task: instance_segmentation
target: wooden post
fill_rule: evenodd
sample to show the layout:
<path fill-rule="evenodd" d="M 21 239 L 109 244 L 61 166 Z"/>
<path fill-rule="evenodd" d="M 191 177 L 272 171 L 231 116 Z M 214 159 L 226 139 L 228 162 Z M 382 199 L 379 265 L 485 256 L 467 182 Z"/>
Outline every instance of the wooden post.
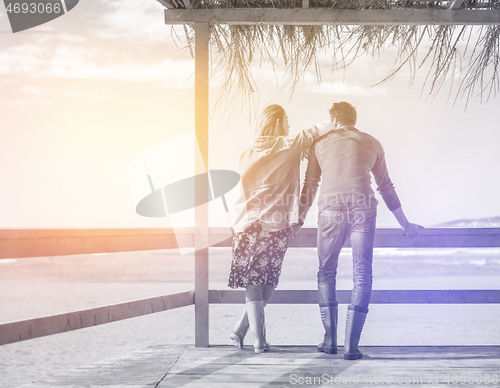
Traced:
<path fill-rule="evenodd" d="M 208 240 L 208 195 L 207 186 L 195 186 L 196 195 L 206 197 L 205 203 L 195 208 L 195 225 L 197 229 L 195 236 L 195 347 L 209 347 L 209 310 L 208 287 L 208 261 L 209 257 Z M 208 152 L 209 88 L 209 23 L 195 23 L 195 132 L 201 155 L 195 153 L 196 176 L 209 171 L 208 160 Z"/>

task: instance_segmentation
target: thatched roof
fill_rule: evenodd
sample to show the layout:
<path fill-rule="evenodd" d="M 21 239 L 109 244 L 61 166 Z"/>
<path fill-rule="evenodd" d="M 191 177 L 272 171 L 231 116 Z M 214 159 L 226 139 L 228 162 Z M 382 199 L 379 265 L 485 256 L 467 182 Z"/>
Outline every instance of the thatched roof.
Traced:
<path fill-rule="evenodd" d="M 410 67 L 412 76 L 425 64 L 429 68 L 425 82 L 431 96 L 439 93 L 448 78 L 456 79 L 447 90 L 458 98 L 482 97 L 486 100 L 496 96 L 499 89 L 500 41 L 500 23 L 478 26 L 446 24 L 422 25 L 358 25 L 332 24 L 318 25 L 254 24 L 242 25 L 224 24 L 224 20 L 210 24 L 210 42 L 212 57 L 212 76 L 224 79 L 217 93 L 217 107 L 227 107 L 237 96 L 248 102 L 252 100 L 257 87 L 252 77 L 251 64 L 257 61 L 269 63 L 276 67 L 276 59 L 280 58 L 285 64 L 287 81 L 284 86 L 291 94 L 307 70 L 314 68 L 320 81 L 319 55 L 326 52 L 331 55 L 333 69 L 342 69 L 354 62 L 358 57 L 369 55 L 375 57 L 389 47 L 397 48 L 397 58 L 393 69 L 389 70 L 387 76 L 375 84 L 387 82 L 403 68 Z M 452 9 L 473 10 L 483 15 L 495 13 L 497 19 L 500 11 L 500 0 L 337 0 L 158 0 L 168 8 L 209 9 L 236 9 L 265 8 L 287 9 L 298 8 L 308 4 L 308 8 L 322 8 L 328 10 L 394 10 L 433 9 L 445 13 Z M 186 47 L 193 53 L 194 37 L 193 24 L 184 25 Z"/>

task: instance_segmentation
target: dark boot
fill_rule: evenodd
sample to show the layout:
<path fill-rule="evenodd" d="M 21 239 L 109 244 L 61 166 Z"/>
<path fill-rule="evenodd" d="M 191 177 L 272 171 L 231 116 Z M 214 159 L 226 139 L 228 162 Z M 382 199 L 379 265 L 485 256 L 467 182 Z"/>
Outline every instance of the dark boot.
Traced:
<path fill-rule="evenodd" d="M 318 280 L 318 299 L 322 322 L 325 330 L 324 339 L 322 343 L 318 345 L 318 351 L 330 354 L 337 354 L 337 335 L 338 313 L 338 303 L 336 300 L 335 281 L 322 281 Z"/>
<path fill-rule="evenodd" d="M 320 303 L 320 310 L 322 322 L 325 330 L 324 339 L 322 343 L 318 345 L 318 351 L 323 352 L 329 354 L 337 354 L 337 337 L 338 315 L 338 302 L 329 302 L 331 303 L 323 307 Z"/>
<path fill-rule="evenodd" d="M 344 355 L 344 360 L 355 360 L 361 358 L 363 354 L 359 351 L 358 346 L 361 334 L 366 318 L 368 310 L 367 308 L 353 307 L 349 306 L 347 311 L 346 330 L 345 334 Z"/>

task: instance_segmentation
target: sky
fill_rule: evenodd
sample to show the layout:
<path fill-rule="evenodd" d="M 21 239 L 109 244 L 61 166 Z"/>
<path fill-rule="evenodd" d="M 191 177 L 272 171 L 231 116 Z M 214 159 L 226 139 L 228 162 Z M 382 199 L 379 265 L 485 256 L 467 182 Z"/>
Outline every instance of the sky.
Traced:
<path fill-rule="evenodd" d="M 82 0 L 72 11 L 46 24 L 15 34 L 11 32 L 5 8 L 0 8 L 0 228 L 123 228 L 168 227 L 172 222 L 167 218 L 149 218 L 136 214 L 129 176 L 129 164 L 139 155 L 161 143 L 194 131 L 194 60 L 172 36 L 171 27 L 164 24 L 162 6 L 154 1 L 124 1 Z M 274 75 L 269 67 L 254 65 L 253 70 L 259 94 L 257 99 L 259 109 L 270 103 L 279 103 L 287 110 L 292 134 L 328 118 L 328 110 L 334 101 L 350 101 L 358 110 L 357 128 L 375 136 L 384 146 L 389 172 L 409 220 L 429 227 L 457 219 L 499 216 L 500 166 L 500 98 L 485 100 L 473 96 L 465 110 L 465 100 L 449 101 L 446 89 L 433 99 L 421 94 L 426 71 L 419 71 L 411 88 L 409 70 L 405 69 L 391 81 L 377 87 L 371 87 L 391 70 L 393 58 L 389 50 L 376 58 L 362 57 L 344 72 L 333 72 L 328 66 L 331 55 L 327 51 L 321 59 L 323 84 L 318 83 L 313 73 L 307 73 L 292 96 L 277 93 Z M 239 155 L 250 145 L 255 125 L 246 106 L 229 116 L 214 111 L 210 121 L 210 169 L 237 170 Z M 378 221 L 378 227 L 397 227 L 396 221 L 381 202 Z M 180 166 L 170 162 L 165 171 L 176 171 Z M 210 83 L 212 92 L 217 85 L 215 80 Z M 309 216 L 308 225 L 313 226 L 315 220 Z"/>

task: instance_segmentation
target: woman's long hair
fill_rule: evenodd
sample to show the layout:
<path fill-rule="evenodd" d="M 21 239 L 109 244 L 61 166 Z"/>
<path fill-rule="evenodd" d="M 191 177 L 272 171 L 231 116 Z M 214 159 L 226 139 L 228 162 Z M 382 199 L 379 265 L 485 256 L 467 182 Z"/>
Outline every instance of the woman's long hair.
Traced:
<path fill-rule="evenodd" d="M 277 120 L 281 120 L 282 124 L 285 114 L 285 110 L 281 106 L 277 104 L 273 104 L 266 107 L 261 113 L 259 119 L 259 123 L 255 133 L 255 137 L 266 136 L 282 136 L 283 134 L 282 126 L 275 131 L 275 125 Z"/>

